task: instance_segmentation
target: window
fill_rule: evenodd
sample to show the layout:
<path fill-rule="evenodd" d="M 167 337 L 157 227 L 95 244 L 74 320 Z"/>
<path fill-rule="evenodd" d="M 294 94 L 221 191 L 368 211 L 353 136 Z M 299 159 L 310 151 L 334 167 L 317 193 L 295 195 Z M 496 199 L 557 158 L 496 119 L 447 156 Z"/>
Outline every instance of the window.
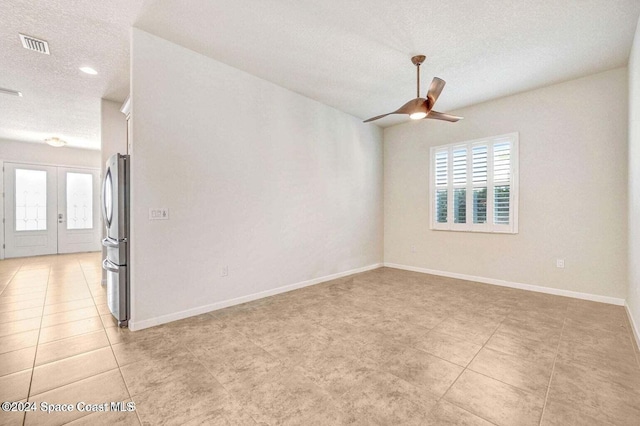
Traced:
<path fill-rule="evenodd" d="M 431 228 L 436 230 L 517 233 L 518 167 L 518 133 L 504 135 L 431 148 Z"/>

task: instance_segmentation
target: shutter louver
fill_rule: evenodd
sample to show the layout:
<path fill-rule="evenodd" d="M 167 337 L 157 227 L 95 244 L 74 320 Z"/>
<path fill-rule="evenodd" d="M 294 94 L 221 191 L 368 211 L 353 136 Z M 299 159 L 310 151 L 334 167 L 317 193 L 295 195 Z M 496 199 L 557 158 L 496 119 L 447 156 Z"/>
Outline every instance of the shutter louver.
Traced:
<path fill-rule="evenodd" d="M 494 170 L 493 178 L 495 184 L 506 182 L 507 184 L 510 180 L 511 169 L 510 164 L 510 142 L 496 143 L 493 148 L 494 156 L 493 166 Z"/>
<path fill-rule="evenodd" d="M 467 166 L 467 147 L 459 147 L 453 149 L 453 155 L 452 159 L 453 167 L 453 182 L 454 190 L 453 209 L 454 223 L 462 224 L 466 223 L 466 203 Z"/>
<path fill-rule="evenodd" d="M 487 145 L 478 145 L 473 147 L 472 154 L 473 186 L 474 184 L 472 207 L 474 224 L 483 224 L 487 222 L 487 150 Z"/>
<path fill-rule="evenodd" d="M 435 169 L 436 179 L 436 186 L 446 186 L 448 183 L 448 151 L 441 151 L 436 154 L 436 165 Z"/>
<path fill-rule="evenodd" d="M 509 224 L 510 208 L 510 177 L 511 173 L 510 154 L 510 142 L 502 142 L 494 144 L 493 151 L 493 167 L 494 171 L 493 175 L 494 187 L 494 224 Z"/>
<path fill-rule="evenodd" d="M 448 190 L 447 186 L 449 181 L 448 176 L 448 163 L 449 153 L 448 150 L 442 151 L 436 153 L 435 168 L 436 196 L 435 202 L 436 220 L 439 223 L 447 223 L 448 207 Z"/>
<path fill-rule="evenodd" d="M 453 150 L 453 185 L 466 185 L 467 165 L 467 152 L 466 148 L 457 148 Z"/>
<path fill-rule="evenodd" d="M 485 145 L 473 146 L 472 164 L 473 166 L 473 184 L 482 184 L 487 182 L 487 146 Z"/>

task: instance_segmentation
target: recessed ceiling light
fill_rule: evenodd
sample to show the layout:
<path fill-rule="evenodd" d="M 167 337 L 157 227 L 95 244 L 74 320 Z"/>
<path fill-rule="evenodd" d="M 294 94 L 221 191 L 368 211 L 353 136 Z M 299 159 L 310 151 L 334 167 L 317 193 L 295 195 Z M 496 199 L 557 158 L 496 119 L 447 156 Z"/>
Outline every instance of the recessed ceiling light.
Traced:
<path fill-rule="evenodd" d="M 55 147 L 62 147 L 66 145 L 68 143 L 67 142 L 56 137 L 52 137 L 44 140 L 48 145 Z"/>
<path fill-rule="evenodd" d="M 92 75 L 96 75 L 97 73 L 98 72 L 94 69 L 90 67 L 81 67 L 80 70 L 85 73 L 88 74 Z"/>

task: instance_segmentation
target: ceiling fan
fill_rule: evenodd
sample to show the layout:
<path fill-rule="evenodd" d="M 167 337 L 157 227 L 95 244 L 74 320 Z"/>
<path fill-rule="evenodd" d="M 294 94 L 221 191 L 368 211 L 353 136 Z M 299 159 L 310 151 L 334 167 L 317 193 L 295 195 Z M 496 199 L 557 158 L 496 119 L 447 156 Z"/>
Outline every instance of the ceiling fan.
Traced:
<path fill-rule="evenodd" d="M 370 118 L 364 121 L 366 123 L 385 117 L 392 114 L 408 114 L 410 118 L 416 120 L 425 118 L 442 120 L 452 122 L 456 122 L 463 118 L 458 116 L 443 113 L 432 110 L 433 107 L 444 87 L 447 82 L 437 77 L 433 78 L 425 99 L 420 97 L 420 66 L 426 58 L 424 55 L 418 55 L 411 58 L 412 63 L 417 67 L 417 97 L 406 103 L 395 111 Z"/>

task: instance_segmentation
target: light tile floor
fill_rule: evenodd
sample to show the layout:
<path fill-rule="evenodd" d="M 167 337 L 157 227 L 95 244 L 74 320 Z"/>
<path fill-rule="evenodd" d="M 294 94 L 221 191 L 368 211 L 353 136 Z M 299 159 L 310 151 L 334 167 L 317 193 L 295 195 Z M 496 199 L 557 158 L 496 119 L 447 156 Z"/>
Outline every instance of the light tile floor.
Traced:
<path fill-rule="evenodd" d="M 94 425 L 181 424 L 247 425 L 256 424 L 321 425 L 361 424 L 470 425 L 636 425 L 640 423 L 640 367 L 625 311 L 621 307 L 383 268 L 138 332 L 117 329 L 108 311 L 101 276 L 99 253 L 0 260 L 0 400 L 69 403 L 135 402 L 135 412 L 106 412 L 0 413 L 0 424 L 79 424 Z"/>

